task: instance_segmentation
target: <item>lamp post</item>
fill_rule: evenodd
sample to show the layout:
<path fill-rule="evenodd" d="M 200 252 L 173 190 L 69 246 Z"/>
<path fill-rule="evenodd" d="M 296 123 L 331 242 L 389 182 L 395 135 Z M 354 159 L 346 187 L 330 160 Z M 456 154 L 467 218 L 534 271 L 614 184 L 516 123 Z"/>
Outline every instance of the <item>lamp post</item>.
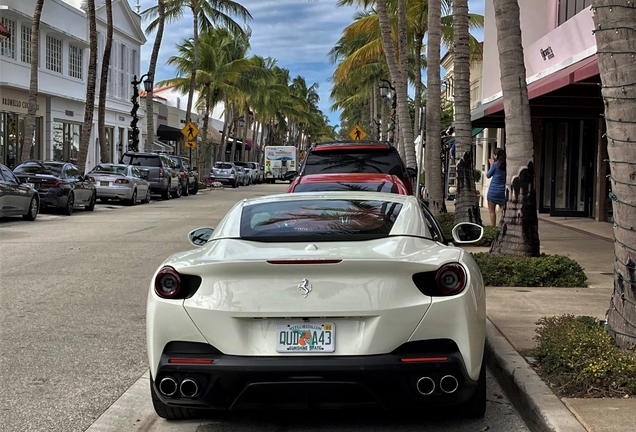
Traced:
<path fill-rule="evenodd" d="M 135 74 L 131 83 L 133 86 L 133 94 L 130 100 L 133 106 L 130 114 L 132 118 L 130 125 L 132 130 L 132 142 L 130 146 L 132 151 L 139 151 L 139 128 L 136 126 L 139 120 L 137 113 L 139 106 L 139 94 L 138 85 L 143 82 L 145 91 L 148 92 L 152 91 L 153 85 L 152 77 L 148 74 L 144 74 L 137 81 L 137 77 Z M 151 134 L 151 131 L 147 132 Z"/>
<path fill-rule="evenodd" d="M 375 119 L 373 119 L 374 124 L 375 123 L 377 131 L 376 130 L 377 136 L 377 140 L 380 141 L 381 139 L 381 129 L 380 131 L 381 122 Z"/>
<path fill-rule="evenodd" d="M 393 145 L 393 138 L 395 134 L 395 129 L 396 121 L 395 123 L 396 105 L 396 98 L 395 89 L 392 85 L 390 81 L 384 79 L 380 79 L 381 83 L 379 87 L 380 95 L 383 98 L 387 98 L 389 95 L 389 88 L 391 91 L 391 100 L 392 98 L 391 113 L 393 131 L 391 137 L 391 141 Z"/>

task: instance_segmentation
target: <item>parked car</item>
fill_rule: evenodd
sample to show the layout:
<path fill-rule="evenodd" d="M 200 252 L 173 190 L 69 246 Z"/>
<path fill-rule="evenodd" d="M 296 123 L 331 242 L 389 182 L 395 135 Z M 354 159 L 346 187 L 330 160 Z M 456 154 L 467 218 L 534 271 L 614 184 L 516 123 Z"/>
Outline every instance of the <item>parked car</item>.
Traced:
<path fill-rule="evenodd" d="M 372 192 L 288 193 L 243 200 L 236 204 L 215 228 L 198 228 L 189 233 L 190 242 L 201 249 L 173 254 L 154 272 L 147 301 L 147 335 L 152 403 L 158 415 L 170 419 L 189 418 L 197 414 L 196 409 L 239 409 L 246 406 L 305 407 L 360 406 L 365 403 L 398 408 L 457 405 L 457 412 L 470 417 L 482 417 L 486 408 L 485 329 L 485 287 L 475 260 L 461 248 L 440 242 L 431 223 L 434 218 L 413 196 Z M 470 243 L 482 237 L 483 227 L 465 222 L 454 227 L 453 236 L 456 243 Z"/>
<path fill-rule="evenodd" d="M 261 167 L 259 163 L 255 162 L 248 162 L 248 163 L 253 170 L 254 172 L 254 176 L 253 183 L 257 183 L 259 184 L 264 182 L 264 169 L 261 169 Z"/>
<path fill-rule="evenodd" d="M 396 175 L 365 173 L 339 173 L 337 174 L 318 174 L 298 176 L 289 187 L 287 192 L 346 191 L 363 191 L 376 192 L 395 193 L 404 195 L 408 194 L 406 188 L 400 179 Z"/>
<path fill-rule="evenodd" d="M 25 220 L 32 221 L 36 219 L 39 209 L 40 202 L 38 193 L 33 187 L 17 178 L 11 170 L 4 165 L 0 164 L 0 217 L 18 216 L 22 216 Z"/>
<path fill-rule="evenodd" d="M 253 166 L 250 162 L 235 162 L 235 165 L 242 167 L 245 171 L 248 179 L 247 185 L 253 184 L 257 183 L 257 173 Z"/>
<path fill-rule="evenodd" d="M 67 215 L 71 215 L 74 209 L 84 209 L 88 211 L 94 211 L 96 200 L 96 191 L 94 185 L 87 176 L 83 175 L 76 166 L 70 163 L 51 161 L 32 160 L 23 162 L 14 168 L 13 172 L 20 181 L 27 183 L 36 189 L 39 195 L 41 208 L 59 208 Z"/>
<path fill-rule="evenodd" d="M 383 173 L 397 176 L 404 184 L 409 194 L 413 194 L 414 189 L 412 179 L 417 176 L 417 170 L 413 168 L 407 168 L 403 162 L 396 148 L 387 143 L 379 142 L 369 142 L 359 143 L 347 141 L 343 142 L 331 142 L 314 144 L 307 152 L 303 164 L 298 172 L 288 173 L 286 179 L 291 180 L 296 175 L 340 173 Z"/>
<path fill-rule="evenodd" d="M 178 170 L 168 155 L 163 154 L 140 152 L 126 152 L 122 157 L 120 163 L 134 166 L 148 170 L 148 180 L 150 184 L 151 193 L 157 193 L 161 195 L 162 199 L 167 200 L 171 198 L 179 198 L 182 193 L 182 186 L 179 180 Z"/>
<path fill-rule="evenodd" d="M 190 194 L 194 195 L 198 193 L 199 183 L 197 168 L 192 168 L 189 158 L 181 156 L 170 156 L 178 171 L 184 197 Z"/>
<path fill-rule="evenodd" d="M 138 202 L 149 203 L 151 199 L 150 183 L 147 181 L 149 173 L 148 171 L 131 165 L 115 164 L 99 164 L 88 175 L 90 179 L 95 185 L 97 198 L 104 203 L 108 202 L 111 199 L 117 199 L 125 202 L 130 205 L 134 205 Z"/>
<path fill-rule="evenodd" d="M 243 166 L 238 165 L 237 166 L 235 162 L 235 168 L 237 172 L 237 175 L 242 186 L 249 186 L 250 184 L 250 176 L 248 172 Z"/>
<path fill-rule="evenodd" d="M 234 188 L 239 187 L 242 183 L 242 179 L 239 174 L 236 167 L 233 162 L 216 162 L 213 166 L 210 174 L 210 178 L 215 181 L 232 186 Z"/>

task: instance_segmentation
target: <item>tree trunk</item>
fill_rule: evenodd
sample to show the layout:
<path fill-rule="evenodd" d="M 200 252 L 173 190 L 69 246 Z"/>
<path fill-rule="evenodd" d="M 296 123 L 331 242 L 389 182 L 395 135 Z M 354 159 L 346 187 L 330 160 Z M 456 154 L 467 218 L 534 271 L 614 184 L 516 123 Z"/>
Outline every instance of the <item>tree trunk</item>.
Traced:
<path fill-rule="evenodd" d="M 398 76 L 396 80 L 396 87 L 399 128 L 400 141 L 404 147 L 403 151 L 405 157 L 404 161 L 407 167 L 416 167 L 417 165 L 415 154 L 413 125 L 412 125 L 409 106 L 408 85 L 408 50 L 406 0 L 398 0 L 398 37 L 399 63 Z"/>
<path fill-rule="evenodd" d="M 230 109 L 227 97 L 226 96 L 224 103 L 224 120 L 220 147 L 219 156 L 218 160 L 225 161 L 225 156 L 227 145 L 228 130 L 229 120 L 229 111 Z"/>
<path fill-rule="evenodd" d="M 417 35 L 415 42 L 415 79 L 414 102 L 415 119 L 414 134 L 420 134 L 421 129 L 419 112 L 420 112 L 422 97 L 422 65 L 421 59 L 423 44 L 423 35 Z"/>
<path fill-rule="evenodd" d="M 86 10 L 89 23 L 90 51 L 87 76 L 86 99 L 86 103 L 84 115 L 84 119 L 80 134 L 80 146 L 77 166 L 80 172 L 84 173 L 86 169 L 86 164 L 93 124 L 95 101 L 97 65 L 97 34 L 95 12 L 95 0 L 87 0 Z"/>
<path fill-rule="evenodd" d="M 158 0 L 158 23 L 155 38 L 149 64 L 149 78 L 154 84 L 154 77 L 163 35 L 164 31 L 165 17 L 165 5 L 164 0 Z M 145 145 L 145 150 L 150 151 L 153 149 L 156 130 L 154 123 L 154 108 L 153 93 L 153 91 L 147 92 L 145 99 L 146 130 Z"/>
<path fill-rule="evenodd" d="M 636 217 L 636 86 L 636 73 L 633 56 L 636 51 L 636 7 L 628 2 L 626 6 L 617 5 L 617 1 L 601 0 L 593 0 L 592 5 L 594 12 L 595 34 L 600 75 L 605 109 L 604 113 L 607 131 L 607 143 L 610 172 L 615 243 L 614 248 L 615 257 L 614 272 L 615 282 L 607 318 L 607 327 L 619 346 L 625 349 L 636 346 L 636 232 L 633 228 Z"/>
<path fill-rule="evenodd" d="M 491 246 L 490 253 L 498 255 L 539 256 L 540 250 L 533 152 L 534 154 L 531 124 L 531 118 L 528 97 L 518 4 L 516 0 L 494 0 L 495 18 L 497 30 L 497 36 L 506 128 L 507 179 L 506 184 L 506 199 L 503 215 L 499 225 L 496 237 Z"/>
<path fill-rule="evenodd" d="M 441 124 L 441 89 L 440 66 L 441 20 L 441 0 L 429 0 L 428 9 L 428 20 L 429 26 L 427 46 L 427 99 L 426 122 L 426 170 L 426 199 L 429 203 L 429 208 L 434 215 L 446 212 L 440 158 L 441 150 L 441 140 L 440 136 Z"/>
<path fill-rule="evenodd" d="M 200 141 L 201 146 L 203 151 L 202 151 L 204 163 L 203 166 L 204 172 L 209 172 L 211 156 L 211 152 L 212 144 L 208 139 L 209 120 L 210 110 L 210 85 L 206 84 L 204 91 L 205 103 L 204 116 L 202 126 L 202 137 Z M 201 161 L 197 159 L 197 166 L 200 170 Z"/>
<path fill-rule="evenodd" d="M 201 0 L 190 0 L 190 5 L 193 16 L 193 51 L 194 49 L 192 66 L 190 78 L 190 85 L 187 104 L 186 119 L 185 121 L 187 125 L 191 120 L 191 111 L 193 103 L 194 94 L 196 83 L 196 73 L 198 69 L 199 51 L 198 22 L 198 12 L 200 8 L 197 2 Z"/>
<path fill-rule="evenodd" d="M 112 146 L 114 143 L 106 143 L 106 137 L 105 116 L 108 78 L 108 74 L 112 45 L 113 31 L 112 0 L 105 0 L 107 19 L 107 32 L 105 45 L 103 55 L 100 76 L 100 81 L 98 107 L 98 128 L 100 155 L 100 163 L 110 163 L 110 152 L 108 146 Z"/>
<path fill-rule="evenodd" d="M 472 127 L 470 109 L 470 58 L 468 19 L 468 0 L 453 0 L 453 28 L 454 48 L 453 52 L 454 72 L 453 82 L 454 92 L 455 124 L 455 137 L 457 161 L 456 171 L 457 175 L 457 184 L 454 223 L 467 222 L 482 224 L 481 216 L 473 173 L 474 165 L 472 154 Z"/>
<path fill-rule="evenodd" d="M 38 81 L 39 55 L 39 29 L 41 16 L 44 0 L 37 0 L 35 7 L 31 30 L 31 62 L 28 113 L 25 123 L 25 135 L 22 146 L 20 158 L 17 162 L 25 161 L 31 158 L 31 150 L 35 133 L 38 90 L 39 86 Z"/>

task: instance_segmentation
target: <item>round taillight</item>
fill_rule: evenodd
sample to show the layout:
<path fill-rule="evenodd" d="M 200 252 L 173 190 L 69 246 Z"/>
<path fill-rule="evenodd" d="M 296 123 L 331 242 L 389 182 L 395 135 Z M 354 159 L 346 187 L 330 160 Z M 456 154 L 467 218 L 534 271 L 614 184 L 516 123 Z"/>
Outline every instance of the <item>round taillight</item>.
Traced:
<path fill-rule="evenodd" d="M 454 295 L 458 294 L 464 290 L 466 283 L 466 273 L 463 267 L 460 264 L 454 263 L 443 265 L 438 271 L 435 278 L 437 286 L 440 292 L 445 295 Z"/>
<path fill-rule="evenodd" d="M 159 271 L 155 279 L 155 291 L 158 296 L 163 298 L 170 299 L 175 298 L 179 294 L 181 287 L 181 279 L 179 273 L 174 268 L 166 266 Z"/>

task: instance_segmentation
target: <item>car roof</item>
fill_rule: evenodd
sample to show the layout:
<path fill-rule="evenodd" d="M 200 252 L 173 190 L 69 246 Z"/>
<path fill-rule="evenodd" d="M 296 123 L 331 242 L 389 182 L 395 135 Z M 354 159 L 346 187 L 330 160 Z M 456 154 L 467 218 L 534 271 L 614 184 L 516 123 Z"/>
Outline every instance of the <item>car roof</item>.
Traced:
<path fill-rule="evenodd" d="M 396 176 L 390 174 L 378 173 L 329 173 L 327 174 L 314 174 L 304 175 L 299 178 L 299 183 L 311 183 L 334 182 L 348 181 L 351 182 L 387 182 L 396 183 L 400 181 Z"/>

